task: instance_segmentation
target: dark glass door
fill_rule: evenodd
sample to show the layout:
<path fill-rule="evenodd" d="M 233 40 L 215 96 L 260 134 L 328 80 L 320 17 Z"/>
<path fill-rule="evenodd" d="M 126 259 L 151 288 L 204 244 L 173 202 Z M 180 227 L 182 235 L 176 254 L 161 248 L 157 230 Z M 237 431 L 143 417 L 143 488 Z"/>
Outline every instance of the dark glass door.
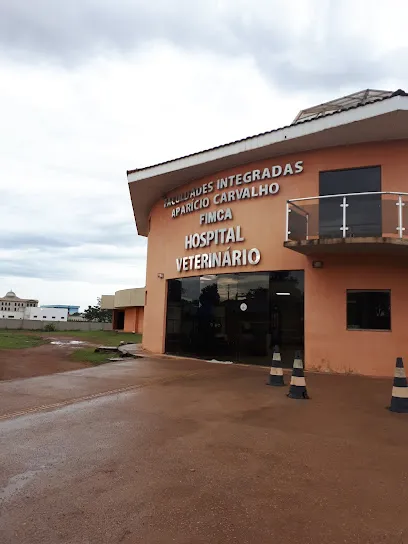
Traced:
<path fill-rule="evenodd" d="M 269 344 L 269 272 L 262 273 L 238 274 L 238 280 L 237 299 L 235 307 L 237 327 L 236 326 L 237 335 L 235 348 L 237 361 L 253 364 L 264 364 L 268 358 Z"/>
<path fill-rule="evenodd" d="M 270 276 L 271 338 L 271 349 L 275 344 L 280 347 L 283 366 L 288 368 L 292 367 L 295 354 L 296 351 L 304 352 L 304 271 L 281 271 L 279 272 L 272 272 Z"/>
<path fill-rule="evenodd" d="M 271 272 L 212 275 L 176 280 L 169 280 L 168 291 L 166 342 L 166 351 L 170 353 L 191 355 L 208 359 L 226 360 L 251 364 L 270 364 L 274 345 L 279 345 L 285 366 L 291 367 L 295 349 L 303 350 L 303 271 L 287 272 Z"/>
<path fill-rule="evenodd" d="M 354 193 L 381 192 L 381 166 L 371 167 L 320 172 L 319 177 L 319 196 Z M 376 237 L 382 235 L 382 220 L 381 195 L 364 195 L 347 197 L 346 217 L 347 237 L 372 236 Z M 319 199 L 319 237 L 327 237 L 340 238 L 344 235 L 342 229 L 343 221 L 343 197 Z"/>

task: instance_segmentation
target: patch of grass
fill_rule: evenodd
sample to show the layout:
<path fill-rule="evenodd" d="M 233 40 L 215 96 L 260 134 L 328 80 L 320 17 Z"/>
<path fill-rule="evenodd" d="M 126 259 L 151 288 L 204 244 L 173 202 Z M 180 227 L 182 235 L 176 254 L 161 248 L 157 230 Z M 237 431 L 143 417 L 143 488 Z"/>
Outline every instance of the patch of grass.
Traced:
<path fill-rule="evenodd" d="M 116 356 L 114 354 L 104 353 L 95 353 L 95 348 L 80 348 L 73 351 L 69 358 L 73 361 L 80 362 L 89 363 L 96 366 L 109 362 L 108 358 Z"/>
<path fill-rule="evenodd" d="M 30 334 L 25 334 L 21 332 L 9 331 L 0 331 L 0 349 L 15 349 L 30 348 L 39 346 L 47 342 L 39 336 Z"/>
<path fill-rule="evenodd" d="M 113 331 L 57 331 L 54 336 L 59 337 L 67 336 L 69 337 L 76 338 L 96 344 L 110 346 L 117 346 L 121 341 L 135 343 L 141 343 L 142 335 L 131 333 L 117 333 Z"/>

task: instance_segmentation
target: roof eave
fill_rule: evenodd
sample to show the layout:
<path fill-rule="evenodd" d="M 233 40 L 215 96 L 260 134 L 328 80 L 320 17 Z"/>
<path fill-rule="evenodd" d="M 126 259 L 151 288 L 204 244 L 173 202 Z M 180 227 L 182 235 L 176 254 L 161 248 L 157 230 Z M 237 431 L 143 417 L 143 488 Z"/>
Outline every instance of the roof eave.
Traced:
<path fill-rule="evenodd" d="M 256 161 L 262 154 L 262 150 L 267 151 L 267 157 L 279 156 L 291 153 L 290 149 L 295 141 L 299 142 L 296 152 L 306 151 L 311 149 L 309 140 L 320 133 L 340 128 L 354 130 L 353 124 L 402 110 L 408 111 L 408 96 L 396 95 L 381 101 L 370 103 L 358 108 L 354 108 L 305 122 L 292 125 L 263 134 L 164 163 L 138 170 L 128 172 L 128 180 L 138 233 L 143 236 L 148 236 L 148 218 L 152 204 L 149 209 L 141 211 L 132 193 L 132 189 L 143 190 L 144 194 L 148 189 L 148 180 L 163 180 L 163 190 L 156 199 L 193 180 L 202 177 L 208 174 L 202 175 L 202 165 L 208 165 L 207 169 L 216 172 L 222 170 L 222 163 L 234 161 L 234 157 L 242 156 L 242 160 L 236 161 L 235 165 L 251 162 L 251 155 Z M 177 172 L 177 180 L 171 183 L 166 182 Z M 330 142 L 327 147 L 336 145 Z"/>

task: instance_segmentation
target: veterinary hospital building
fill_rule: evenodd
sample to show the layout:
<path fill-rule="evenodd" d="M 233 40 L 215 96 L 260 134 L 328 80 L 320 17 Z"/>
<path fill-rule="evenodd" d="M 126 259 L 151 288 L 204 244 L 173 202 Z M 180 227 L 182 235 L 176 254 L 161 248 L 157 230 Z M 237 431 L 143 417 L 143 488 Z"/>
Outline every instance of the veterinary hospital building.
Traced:
<path fill-rule="evenodd" d="M 367 90 L 301 111 L 292 123 L 282 128 L 160 164 L 128 171 L 128 180 L 138 233 L 148 238 L 147 273 L 144 312 L 143 347 L 152 352 L 265 365 L 270 363 L 274 344 L 280 347 L 284 366 L 291 367 L 295 350 L 302 350 L 306 369 L 383 376 L 392 376 L 396 356 L 408 357 L 408 95 L 400 90 L 395 92 Z"/>

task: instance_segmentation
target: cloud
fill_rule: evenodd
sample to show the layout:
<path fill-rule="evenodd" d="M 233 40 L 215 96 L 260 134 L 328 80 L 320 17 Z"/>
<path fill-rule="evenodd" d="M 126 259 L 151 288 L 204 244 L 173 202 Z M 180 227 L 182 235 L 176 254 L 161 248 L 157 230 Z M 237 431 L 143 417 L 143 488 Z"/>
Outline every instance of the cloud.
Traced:
<path fill-rule="evenodd" d="M 242 42 L 246 40 L 251 45 L 256 39 L 253 29 L 255 23 L 262 25 L 261 30 L 266 30 L 267 17 L 247 1 L 238 2 L 210 0 L 194 2 L 187 0 L 157 0 L 150 2 L 143 0 L 74 0 L 57 4 L 52 0 L 15 0 L 11 2 L 3 1 L 0 34 L 3 45 L 15 51 L 34 52 L 35 54 L 62 59 L 68 63 L 75 62 L 113 48 L 118 52 L 129 51 L 153 41 L 167 41 L 183 48 L 195 47 L 229 53 L 242 52 Z M 272 32 L 267 32 L 269 43 L 281 48 L 289 38 L 285 39 L 284 30 L 275 20 Z M 280 19 L 289 20 L 290 13 L 283 2 L 279 1 L 274 4 L 280 8 Z M 260 5 L 265 8 L 268 4 L 261 0 Z M 266 12 L 272 15 L 271 9 Z"/>
<path fill-rule="evenodd" d="M 68 2 L 56 2 L 52 0 L 0 0 L 0 46 L 19 59 L 40 59 L 69 67 L 88 62 L 90 58 L 148 50 L 154 44 L 168 44 L 187 52 L 205 52 L 230 58 L 251 58 L 262 72 L 279 88 L 294 91 L 300 86 L 304 89 L 336 89 L 346 82 L 357 89 L 366 87 L 391 75 L 406 74 L 406 68 L 394 62 L 394 56 L 402 53 L 406 58 L 404 21 L 408 10 L 403 0 L 393 0 L 368 10 L 366 0 L 293 0 L 289 3 L 285 0 L 196 0 L 153 0 L 72 0 Z M 396 46 L 390 50 L 390 37 Z"/>
<path fill-rule="evenodd" d="M 287 0 L 172 0 L 73 0 L 64 3 L 53 0 L 0 0 L 0 102 L 2 106 L 0 140 L 0 214 L 2 226 L 0 250 L 0 291 L 14 288 L 19 296 L 39 298 L 41 303 L 94 304 L 97 296 L 123 288 L 145 285 L 146 239 L 137 237 L 125 172 L 286 125 L 291 122 L 300 109 L 370 86 L 389 89 L 402 88 L 408 72 L 405 25 L 407 10 L 404 2 L 390 1 L 367 10 L 363 1 Z"/>

